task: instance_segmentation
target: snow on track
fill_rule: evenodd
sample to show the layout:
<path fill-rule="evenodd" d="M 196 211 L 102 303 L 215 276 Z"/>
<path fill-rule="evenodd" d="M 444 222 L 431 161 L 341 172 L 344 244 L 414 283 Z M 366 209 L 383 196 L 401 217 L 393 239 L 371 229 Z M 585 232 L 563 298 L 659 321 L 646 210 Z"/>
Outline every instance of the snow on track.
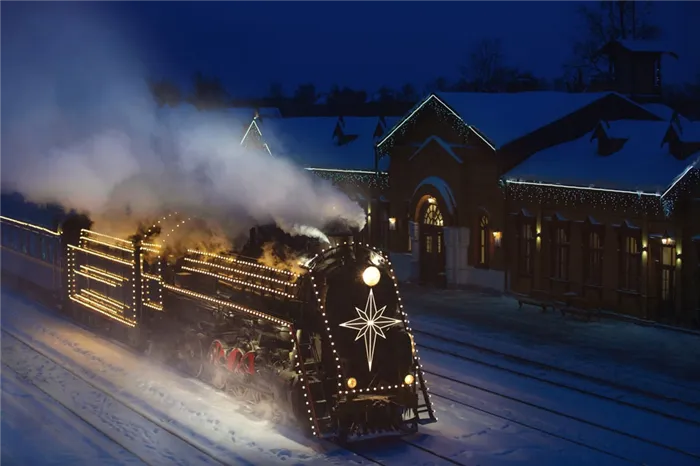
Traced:
<path fill-rule="evenodd" d="M 2 460 L 2 464 L 70 465 L 91 464 L 109 466 L 140 466 L 145 464 L 133 454 L 112 441 L 107 436 L 73 413 L 4 364 L 1 375 L 2 383 Z"/>
<path fill-rule="evenodd" d="M 102 338 L 64 319 L 40 309 L 32 301 L 2 290 L 2 327 L 56 361 L 61 365 L 117 400 L 135 408 L 149 418 L 169 429 L 227 465 L 292 464 L 302 465 L 353 464 L 370 464 L 369 462 L 338 447 L 326 445 L 304 437 L 293 427 L 277 426 L 265 421 L 253 420 L 241 413 L 235 400 L 196 379 L 187 378 L 166 367 L 161 367 L 133 352 L 125 346 Z M 7 357 L 3 349 L 3 361 Z"/>
<path fill-rule="evenodd" d="M 696 427 L 597 399 L 561 388 L 554 387 L 506 373 L 462 361 L 453 357 L 423 349 L 424 369 L 454 380 L 434 376 L 430 377 L 431 388 L 435 396 L 444 394 L 456 408 L 462 402 L 506 418 L 521 422 L 554 434 L 590 445 L 640 463 L 685 465 L 690 464 L 700 464 L 699 449 L 697 442 L 700 430 Z M 666 448 L 651 443 L 664 444 Z M 671 449 L 683 450 L 684 454 Z"/>
<path fill-rule="evenodd" d="M 3 331 L 2 342 L 2 352 L 3 364 L 21 377 L 29 381 L 40 390 L 110 439 L 150 465 L 222 465 L 222 463 L 198 450 L 190 444 L 165 430 L 104 392 L 62 367 L 13 336 Z"/>

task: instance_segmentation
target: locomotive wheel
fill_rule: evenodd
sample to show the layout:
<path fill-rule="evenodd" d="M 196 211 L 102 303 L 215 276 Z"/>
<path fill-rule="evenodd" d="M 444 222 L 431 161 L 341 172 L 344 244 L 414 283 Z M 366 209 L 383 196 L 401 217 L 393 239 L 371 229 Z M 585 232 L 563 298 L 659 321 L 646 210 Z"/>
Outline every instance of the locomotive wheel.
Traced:
<path fill-rule="evenodd" d="M 181 349 L 183 356 L 182 364 L 185 372 L 192 377 L 197 378 L 201 375 L 204 365 L 204 353 L 200 338 L 196 335 L 192 334 L 187 334 Z"/>
<path fill-rule="evenodd" d="M 222 366 L 219 360 L 219 353 L 222 347 L 220 341 L 216 340 L 210 344 L 206 359 L 207 361 L 202 378 L 211 384 L 215 388 L 219 390 L 225 390 L 228 377 L 228 375 Z"/>

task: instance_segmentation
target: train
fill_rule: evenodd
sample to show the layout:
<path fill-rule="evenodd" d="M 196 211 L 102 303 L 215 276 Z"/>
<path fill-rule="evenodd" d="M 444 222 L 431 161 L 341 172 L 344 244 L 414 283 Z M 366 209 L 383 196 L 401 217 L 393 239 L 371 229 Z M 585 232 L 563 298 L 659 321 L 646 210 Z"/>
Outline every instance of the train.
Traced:
<path fill-rule="evenodd" d="M 155 239 L 144 233 L 122 238 L 91 230 L 92 222 L 83 215 L 67 215 L 55 229 L 2 215 L 2 271 L 4 284 L 11 281 L 95 332 L 107 332 L 146 356 L 171 365 L 191 377 L 198 378 L 251 406 L 273 406 L 270 416 L 286 413 L 306 434 L 345 442 L 372 437 L 397 436 L 418 432 L 419 426 L 437 421 L 410 326 L 390 260 L 384 253 L 349 236 L 333 236 L 331 245 L 319 245 L 293 267 L 272 265 L 240 253 L 191 248 L 175 251 L 167 247 L 164 233 Z M 157 221 L 158 232 L 175 231 L 183 222 L 171 215 Z"/>

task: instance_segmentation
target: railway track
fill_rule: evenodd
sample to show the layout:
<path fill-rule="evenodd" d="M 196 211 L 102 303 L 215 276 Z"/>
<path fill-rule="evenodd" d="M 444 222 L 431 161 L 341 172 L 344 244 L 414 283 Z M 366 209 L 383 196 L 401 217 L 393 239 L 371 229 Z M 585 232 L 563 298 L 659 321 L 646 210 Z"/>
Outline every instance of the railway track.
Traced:
<path fill-rule="evenodd" d="M 39 355 L 101 395 L 106 405 L 116 404 L 135 414 L 148 426 L 148 430 L 155 432 L 159 429 L 165 432 L 168 442 L 169 447 L 175 444 L 179 444 L 178 449 L 183 447 L 197 457 L 193 464 L 203 464 L 221 466 L 228 466 L 230 462 L 215 455 L 194 443 L 160 420 L 155 418 L 117 395 L 104 390 L 92 381 L 67 367 L 50 355 L 28 342 L 20 336 L 6 329 L 2 329 L 3 338 L 9 338 L 30 351 Z M 146 464 L 152 466 L 166 464 L 154 458 L 148 459 L 143 454 L 139 454 L 124 441 L 107 429 L 102 428 L 75 409 L 59 399 L 56 395 L 45 389 L 4 362 L 3 367 L 14 372 L 23 380 L 28 382 L 101 434 Z M 180 464 L 192 464 L 186 462 Z"/>
<path fill-rule="evenodd" d="M 457 346 L 471 349 L 483 353 L 494 355 L 520 364 L 545 370 L 551 373 L 557 373 L 588 381 L 600 386 L 604 386 L 653 400 L 657 400 L 678 405 L 695 410 L 700 410 L 700 403 L 695 403 L 664 395 L 597 377 L 536 361 L 473 344 L 415 329 L 414 333 L 421 334 L 433 339 L 443 341 Z M 540 382 L 549 385 L 584 394 L 592 397 L 653 414 L 694 426 L 700 427 L 700 420 L 677 414 L 673 414 L 654 408 L 627 401 L 566 383 L 556 381 L 512 368 L 502 366 L 498 364 L 433 346 L 429 344 L 419 343 L 418 347 L 466 361 Z"/>
<path fill-rule="evenodd" d="M 700 463 L 700 455 L 626 432 L 622 430 L 610 427 L 553 409 L 530 402 L 483 387 L 432 371 L 424 370 L 424 372 L 436 378 L 441 379 L 484 393 L 529 407 L 555 416 L 573 421 L 603 431 L 677 454 Z M 545 434 L 624 461 L 636 464 L 647 464 L 647 463 L 629 458 L 598 446 L 544 429 L 533 424 L 516 419 L 511 416 L 506 416 L 461 400 L 456 399 L 455 397 L 431 390 L 433 396 L 480 412 Z"/>
<path fill-rule="evenodd" d="M 401 444 L 409 449 L 409 451 L 402 451 L 402 455 L 396 458 L 389 458 L 383 459 L 374 454 L 372 448 L 362 444 L 343 444 L 339 446 L 372 463 L 385 466 L 394 465 L 398 466 L 409 464 L 427 464 L 467 466 L 467 464 L 459 462 L 449 457 L 414 443 L 409 440 L 402 438 L 398 438 L 387 441 L 390 448 L 392 441 L 397 444 Z M 377 448 L 387 449 L 387 443 L 384 443 Z M 408 455 L 415 463 L 410 463 L 405 459 Z"/>

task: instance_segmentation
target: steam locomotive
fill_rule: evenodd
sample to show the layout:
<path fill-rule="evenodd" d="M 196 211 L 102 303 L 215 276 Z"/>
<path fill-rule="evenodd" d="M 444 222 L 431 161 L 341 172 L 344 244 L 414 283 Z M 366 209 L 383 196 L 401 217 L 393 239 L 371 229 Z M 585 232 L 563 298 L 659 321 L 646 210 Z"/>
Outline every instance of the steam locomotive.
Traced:
<path fill-rule="evenodd" d="M 2 266 L 5 277 L 12 277 L 78 321 L 100 331 L 106 331 L 153 358 L 160 358 L 253 406 L 272 405 L 292 415 L 308 433 L 324 438 L 351 440 L 368 436 L 400 435 L 417 431 L 419 425 L 436 421 L 410 329 L 390 262 L 381 252 L 348 238 L 334 237 L 332 246 L 318 251 L 292 269 L 270 265 L 233 253 L 220 254 L 192 248 L 175 255 L 160 241 L 151 241 L 144 235 L 123 239 L 90 230 L 90 220 L 79 216 L 66 217 L 58 231 L 2 216 Z"/>

